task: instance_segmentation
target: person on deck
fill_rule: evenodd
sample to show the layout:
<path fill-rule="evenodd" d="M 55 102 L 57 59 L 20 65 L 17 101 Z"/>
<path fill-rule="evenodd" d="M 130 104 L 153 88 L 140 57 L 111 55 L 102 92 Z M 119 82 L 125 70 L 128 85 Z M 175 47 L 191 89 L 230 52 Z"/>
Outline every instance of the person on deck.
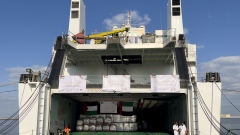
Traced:
<path fill-rule="evenodd" d="M 71 135 L 69 133 L 71 129 L 70 128 L 69 129 L 67 125 L 64 130 L 64 131 L 66 135 Z"/>
<path fill-rule="evenodd" d="M 179 127 L 178 128 L 178 123 L 176 122 L 173 126 L 174 135 L 179 135 L 178 131 Z"/>
<path fill-rule="evenodd" d="M 186 127 L 184 123 L 182 121 L 181 128 L 180 135 L 185 135 L 186 133 Z"/>

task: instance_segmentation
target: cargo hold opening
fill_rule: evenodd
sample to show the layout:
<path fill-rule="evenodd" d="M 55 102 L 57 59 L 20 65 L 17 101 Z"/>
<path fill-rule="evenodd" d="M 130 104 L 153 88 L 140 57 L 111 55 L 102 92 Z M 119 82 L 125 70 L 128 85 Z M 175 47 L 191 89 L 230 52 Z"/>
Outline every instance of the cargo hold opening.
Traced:
<path fill-rule="evenodd" d="M 58 133 L 57 129 L 64 129 L 65 126 L 69 126 L 71 128 L 71 132 L 127 132 L 137 132 L 172 133 L 172 125 L 176 122 L 187 122 L 187 115 L 186 95 L 181 93 L 115 93 L 72 93 L 70 94 L 54 94 L 52 95 L 50 123 L 50 130 L 56 134 Z M 115 107 L 109 106 L 104 108 L 106 112 L 106 108 L 113 113 L 102 113 L 102 103 L 107 103 L 110 102 L 117 104 Z M 130 108 L 126 108 L 131 112 L 125 113 L 123 107 L 125 103 L 130 103 Z M 96 110 L 96 112 L 86 114 L 86 106 L 91 109 Z M 88 130 L 84 129 L 84 125 L 88 125 Z M 88 107 L 93 105 L 94 107 Z M 128 115 L 130 116 L 123 116 Z"/>

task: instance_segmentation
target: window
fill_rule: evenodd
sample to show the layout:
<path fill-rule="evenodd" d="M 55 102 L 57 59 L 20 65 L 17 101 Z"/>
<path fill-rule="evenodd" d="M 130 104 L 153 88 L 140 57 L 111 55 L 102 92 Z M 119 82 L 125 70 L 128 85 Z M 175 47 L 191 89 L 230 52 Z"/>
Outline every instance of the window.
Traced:
<path fill-rule="evenodd" d="M 176 5 L 180 5 L 180 0 L 172 0 L 172 4 L 173 6 Z"/>
<path fill-rule="evenodd" d="M 180 7 L 176 7 L 178 8 L 172 8 L 172 15 L 175 16 L 180 16 Z"/>
<path fill-rule="evenodd" d="M 79 8 L 79 2 L 72 2 L 72 8 Z"/>
<path fill-rule="evenodd" d="M 78 16 L 79 12 L 77 11 L 72 11 L 71 16 L 71 18 L 78 18 Z"/>
<path fill-rule="evenodd" d="M 114 56 L 101 56 L 101 58 L 104 64 L 123 64 L 121 63 L 126 64 L 142 64 L 142 56 L 140 55 L 123 55 L 121 60 L 121 57 L 118 55 Z"/>

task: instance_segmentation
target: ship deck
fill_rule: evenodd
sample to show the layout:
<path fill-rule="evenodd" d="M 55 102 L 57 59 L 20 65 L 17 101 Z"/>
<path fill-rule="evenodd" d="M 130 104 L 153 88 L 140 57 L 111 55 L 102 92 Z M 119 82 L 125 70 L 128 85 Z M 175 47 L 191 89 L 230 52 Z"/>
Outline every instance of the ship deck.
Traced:
<path fill-rule="evenodd" d="M 169 135 L 171 134 L 160 132 L 74 132 L 70 133 L 70 135 Z"/>

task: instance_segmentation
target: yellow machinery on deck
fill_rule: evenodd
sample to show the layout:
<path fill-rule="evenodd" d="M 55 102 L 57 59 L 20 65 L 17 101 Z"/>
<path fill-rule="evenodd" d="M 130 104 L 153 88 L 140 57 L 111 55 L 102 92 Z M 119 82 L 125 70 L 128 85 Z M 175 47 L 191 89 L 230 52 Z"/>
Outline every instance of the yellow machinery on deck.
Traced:
<path fill-rule="evenodd" d="M 95 39 L 93 40 L 95 40 L 95 44 L 100 44 L 104 42 L 105 40 L 106 42 L 106 37 L 107 35 L 111 35 L 126 31 L 127 31 L 127 28 L 123 27 L 123 28 L 113 30 L 105 32 L 103 32 L 96 34 L 92 34 L 88 36 L 85 36 L 85 40 Z"/>

